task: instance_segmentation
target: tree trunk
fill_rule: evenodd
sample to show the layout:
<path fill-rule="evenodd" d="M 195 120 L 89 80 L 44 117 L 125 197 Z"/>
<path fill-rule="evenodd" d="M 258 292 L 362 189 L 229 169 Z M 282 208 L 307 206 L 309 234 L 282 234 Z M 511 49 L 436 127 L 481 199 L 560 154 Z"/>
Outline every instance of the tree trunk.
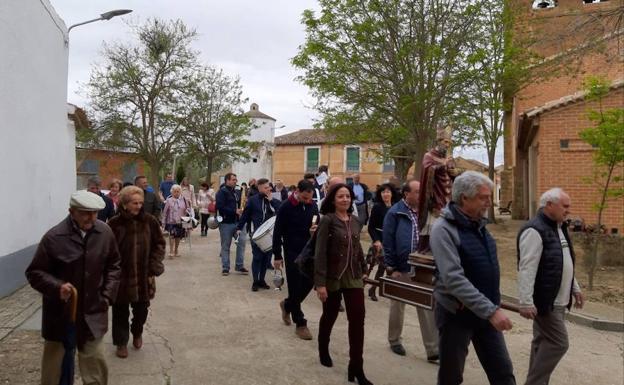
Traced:
<path fill-rule="evenodd" d="M 494 166 L 496 149 L 495 147 L 488 152 L 488 176 L 490 180 L 494 182 L 494 188 L 491 195 L 492 203 L 488 211 L 488 218 L 491 223 L 496 223 L 495 213 L 495 209 L 493 204 L 494 200 L 494 194 L 498 193 L 496 192 L 495 173 L 495 164 Z M 499 204 L 500 206 L 500 201 Z"/>
<path fill-rule="evenodd" d="M 598 264 L 598 251 L 600 236 L 599 232 L 597 233 L 591 234 L 592 238 L 593 238 L 592 243 L 592 247 L 588 271 L 588 284 L 589 290 L 593 290 L 594 278 L 595 271 Z"/>
<path fill-rule="evenodd" d="M 396 157 L 398 158 L 393 158 L 395 165 L 394 171 L 395 175 L 399 180 L 402 183 L 406 181 L 409 169 L 412 165 L 412 161 L 410 159 L 401 157 Z"/>
<path fill-rule="evenodd" d="M 159 178 L 160 170 L 161 166 L 159 162 L 155 161 L 151 161 L 147 163 L 150 167 L 150 182 L 154 189 L 157 194 L 158 194 L 159 185 L 159 181 L 160 177 Z"/>
<path fill-rule="evenodd" d="M 208 157 L 206 160 L 206 177 L 205 182 L 209 184 L 209 186 L 212 182 L 211 177 L 212 177 L 213 167 L 213 159 L 212 157 Z"/>
<path fill-rule="evenodd" d="M 424 141 L 420 141 L 414 152 L 414 162 L 415 166 L 414 168 L 413 177 L 419 180 L 421 175 L 422 169 L 422 162 L 424 156 L 428 150 L 426 145 Z"/>

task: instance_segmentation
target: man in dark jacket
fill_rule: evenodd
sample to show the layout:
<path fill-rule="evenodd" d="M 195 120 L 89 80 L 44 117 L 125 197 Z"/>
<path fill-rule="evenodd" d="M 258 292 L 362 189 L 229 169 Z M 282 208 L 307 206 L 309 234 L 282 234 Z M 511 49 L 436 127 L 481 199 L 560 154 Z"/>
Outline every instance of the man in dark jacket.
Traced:
<path fill-rule="evenodd" d="M 311 340 L 312 336 L 307 326 L 307 321 L 301 308 L 301 304 L 313 287 L 312 277 L 307 277 L 300 272 L 295 260 L 311 237 L 310 232 L 314 230 L 313 219 L 316 215 L 318 221 L 318 208 L 313 198 L 314 190 L 314 184 L 304 179 L 299 182 L 296 191 L 281 205 L 277 214 L 273 235 L 274 268 L 281 269 L 282 262 L 285 258 L 285 264 L 288 289 L 288 297 L 280 303 L 283 322 L 287 325 L 291 325 L 290 316 L 296 327 L 295 332 L 298 337 L 305 340 Z M 282 246 L 284 253 L 282 257 Z"/>
<path fill-rule="evenodd" d="M 93 176 L 88 179 L 87 184 L 87 189 L 88 191 L 101 197 L 105 203 L 105 207 L 97 212 L 97 219 L 106 222 L 115 215 L 114 204 L 112 200 L 101 192 L 101 180 L 98 176 Z"/>
<path fill-rule="evenodd" d="M 144 212 L 148 213 L 152 215 L 160 222 L 161 210 L 162 203 L 159 199 L 157 194 L 148 190 L 148 182 L 145 176 L 140 175 L 140 176 L 135 177 L 134 182 L 135 186 L 139 187 L 143 190 L 144 194 L 144 203 L 143 208 Z"/>
<path fill-rule="evenodd" d="M 410 276 L 411 268 L 408 262 L 409 255 L 416 251 L 419 238 L 417 205 L 418 207 L 420 183 L 414 179 L 406 182 L 402 189 L 403 199 L 393 205 L 388 211 L 384 218 L 383 225 L 383 236 L 384 262 L 387 274 L 397 280 L 411 282 Z M 417 307 L 417 311 L 423 342 L 426 352 L 428 361 L 435 362 L 438 358 L 438 340 L 433 311 Z M 398 355 L 406 355 L 405 349 L 402 344 L 402 332 L 404 320 L 405 303 L 393 300 L 390 305 L 388 335 L 391 350 Z"/>
<path fill-rule="evenodd" d="M 108 328 L 108 307 L 116 297 L 120 276 L 120 257 L 114 235 L 108 226 L 97 219 L 97 211 L 105 207 L 104 201 L 98 196 L 86 191 L 79 191 L 72 194 L 70 201 L 70 215 L 46 233 L 40 242 L 34 257 L 26 272 L 26 276 L 32 287 L 43 294 L 42 335 L 45 340 L 42 364 L 42 385 L 57 385 L 60 379 L 64 350 L 63 342 L 67 337 L 69 306 L 68 302 L 71 298 L 73 289 L 76 289 L 78 297 L 73 299 L 78 301 L 76 320 L 76 339 L 81 376 L 85 384 L 106 384 L 108 375 L 107 365 L 103 352 L 102 339 Z"/>
<path fill-rule="evenodd" d="M 545 192 L 540 199 L 540 208 L 536 216 L 525 224 L 518 234 L 518 262 L 519 274 L 518 278 L 520 310 L 521 316 L 533 320 L 533 340 L 531 344 L 530 357 L 526 385 L 547 384 L 554 369 L 569 347 L 567 331 L 565 325 L 565 310 L 570 308 L 574 297 L 576 308 L 582 308 L 584 300 L 580 288 L 574 276 L 574 250 L 567 231 L 566 219 L 570 208 L 570 197 L 561 188 L 554 188 Z"/>
<path fill-rule="evenodd" d="M 237 224 L 239 216 L 242 214 L 242 209 L 238 208 L 237 197 L 235 191 L 235 187 L 237 183 L 237 175 L 228 172 L 225 176 L 225 181 L 216 195 L 216 207 L 218 215 L 222 218 L 219 227 L 221 246 L 222 275 L 225 276 L 229 275 L 230 265 L 230 249 L 232 240 L 237 231 Z M 247 274 L 248 270 L 244 266 L 244 243 L 242 239 L 237 244 L 235 270 L 242 274 Z"/>
<path fill-rule="evenodd" d="M 251 223 L 251 234 L 255 231 L 265 222 L 270 218 L 274 216 L 280 204 L 279 200 L 271 198 L 271 189 L 268 179 L 262 178 L 257 181 L 257 193 L 249 197 L 248 201 L 238 222 L 237 231 L 240 235 L 240 233 L 248 223 Z M 253 278 L 252 291 L 258 291 L 259 288 L 266 289 L 271 289 L 265 281 L 266 270 L 271 258 L 271 251 L 265 252 L 262 250 L 252 241 L 252 274 Z"/>
<path fill-rule="evenodd" d="M 512 329 L 512 323 L 500 306 L 501 301 L 499 288 L 500 274 L 495 242 L 485 227 L 487 221 L 484 217 L 491 204 L 491 193 L 494 185 L 485 175 L 473 171 L 466 171 L 455 179 L 452 189 L 452 201 L 443 209 L 440 217 L 433 225 L 430 237 L 430 243 L 436 266 L 436 280 L 434 295 L 436 301 L 435 316 L 439 332 L 440 366 L 438 373 L 438 385 L 457 385 L 462 382 L 465 359 L 471 342 L 491 384 L 502 385 L 515 385 L 512 363 L 507 350 L 502 331 Z"/>

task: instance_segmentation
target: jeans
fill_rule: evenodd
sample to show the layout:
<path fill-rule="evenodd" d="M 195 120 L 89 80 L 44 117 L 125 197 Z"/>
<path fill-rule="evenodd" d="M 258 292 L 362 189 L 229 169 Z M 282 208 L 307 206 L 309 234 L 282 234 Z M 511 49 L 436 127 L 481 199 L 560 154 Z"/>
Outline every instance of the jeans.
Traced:
<path fill-rule="evenodd" d="M 472 342 L 477 355 L 491 385 L 516 385 L 512 363 L 507 350 L 502 332 L 497 331 L 488 320 L 481 319 L 467 309 L 458 310 L 456 314 L 449 312 L 442 306 L 438 304 L 435 309 L 435 318 L 440 334 L 439 346 L 440 354 L 440 365 L 438 373 L 438 385 L 457 385 L 463 383 L 463 374 L 465 359 L 468 353 L 468 345 Z"/>
<path fill-rule="evenodd" d="M 222 263 L 222 269 L 229 271 L 230 269 L 230 248 L 233 237 L 237 229 L 235 223 L 222 223 L 219 225 L 219 229 L 221 244 L 221 251 L 220 255 Z M 243 230 L 240 234 L 237 244 L 236 251 L 235 269 L 239 269 L 243 268 L 244 259 L 245 243 L 246 237 Z"/>
<path fill-rule="evenodd" d="M 146 301 L 147 302 L 133 302 L 130 304 L 114 304 L 112 307 L 112 332 L 113 344 L 117 346 L 126 346 L 129 339 L 129 332 L 131 332 L 134 337 L 140 337 L 143 331 L 143 327 L 147 319 L 150 302 Z M 130 305 L 132 309 L 132 323 L 130 326 L 128 320 L 130 311 L 128 310 Z"/>
<path fill-rule="evenodd" d="M 313 281 L 301 273 L 298 266 L 294 261 L 297 257 L 285 258 L 285 266 L 288 292 L 288 296 L 284 301 L 285 310 L 290 313 L 293 321 L 297 327 L 307 326 L 307 321 L 301 308 L 301 304 L 305 299 L 312 289 L 313 285 Z"/>
<path fill-rule="evenodd" d="M 272 251 L 264 252 L 252 242 L 252 263 L 251 265 L 253 280 L 254 283 L 261 283 L 265 282 L 265 278 L 267 267 L 267 261 L 271 261 Z"/>

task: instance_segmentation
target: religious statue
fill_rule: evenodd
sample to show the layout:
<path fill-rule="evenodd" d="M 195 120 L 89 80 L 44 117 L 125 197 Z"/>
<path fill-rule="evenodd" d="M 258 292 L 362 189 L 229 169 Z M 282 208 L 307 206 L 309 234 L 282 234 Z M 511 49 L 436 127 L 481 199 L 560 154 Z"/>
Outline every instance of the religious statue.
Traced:
<path fill-rule="evenodd" d="M 418 250 L 421 254 L 430 252 L 429 239 L 430 230 L 435 220 L 439 217 L 441 209 L 451 200 L 451 189 L 454 178 L 458 174 L 451 154 L 448 153 L 451 146 L 451 126 L 438 129 L 436 138 L 437 142 L 436 146 L 424 155 L 422 163 L 420 183 L 419 212 L 419 233 L 420 233 Z"/>

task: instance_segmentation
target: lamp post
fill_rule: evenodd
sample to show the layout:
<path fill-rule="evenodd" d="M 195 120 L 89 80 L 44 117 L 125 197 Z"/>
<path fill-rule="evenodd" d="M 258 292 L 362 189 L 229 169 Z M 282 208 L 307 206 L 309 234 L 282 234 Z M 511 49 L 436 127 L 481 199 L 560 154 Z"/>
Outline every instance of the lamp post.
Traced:
<path fill-rule="evenodd" d="M 102 20 L 109 20 L 113 18 L 114 17 L 130 13 L 133 11 L 129 9 L 120 9 L 118 10 L 114 10 L 106 12 L 101 14 L 100 17 L 79 23 L 71 25 L 68 29 L 68 34 L 75 27 L 94 22 Z"/>

